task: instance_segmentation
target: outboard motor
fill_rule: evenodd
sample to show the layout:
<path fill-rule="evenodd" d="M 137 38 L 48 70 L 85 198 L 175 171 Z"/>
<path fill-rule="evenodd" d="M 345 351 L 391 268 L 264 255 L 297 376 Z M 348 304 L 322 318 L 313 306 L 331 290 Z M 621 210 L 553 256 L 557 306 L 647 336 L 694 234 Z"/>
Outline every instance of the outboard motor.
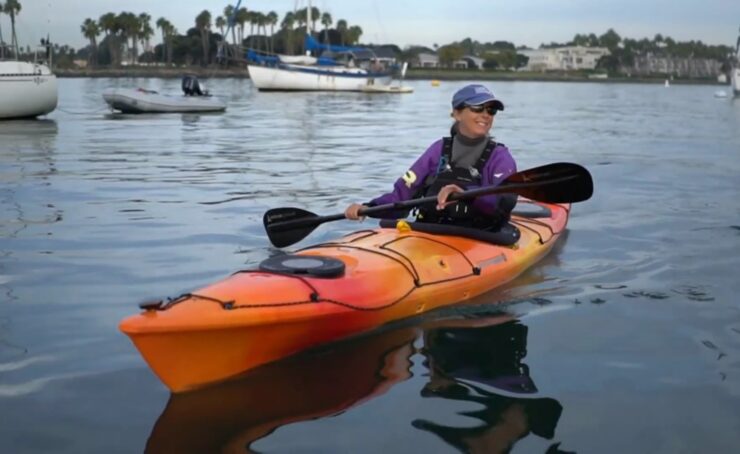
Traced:
<path fill-rule="evenodd" d="M 201 85 L 196 77 L 188 75 L 183 77 L 182 82 L 182 90 L 186 96 L 207 96 L 207 91 Z"/>

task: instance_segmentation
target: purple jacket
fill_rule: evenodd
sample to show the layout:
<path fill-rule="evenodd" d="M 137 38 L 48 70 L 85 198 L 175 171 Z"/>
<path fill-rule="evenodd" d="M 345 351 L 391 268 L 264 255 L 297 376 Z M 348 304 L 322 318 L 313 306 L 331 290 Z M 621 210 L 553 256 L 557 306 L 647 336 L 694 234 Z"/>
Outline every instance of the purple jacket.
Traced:
<path fill-rule="evenodd" d="M 435 174 L 441 156 L 443 145 L 443 138 L 432 144 L 411 167 L 404 175 L 395 182 L 393 191 L 376 198 L 369 203 L 371 206 L 394 203 L 411 199 L 423 185 L 427 177 Z M 497 186 L 510 175 L 516 172 L 516 164 L 507 147 L 498 143 L 481 173 L 481 180 L 482 186 Z M 495 212 L 498 203 L 499 195 L 488 195 L 474 199 L 472 206 L 482 214 L 491 214 Z M 470 187 L 466 189 L 474 189 Z"/>

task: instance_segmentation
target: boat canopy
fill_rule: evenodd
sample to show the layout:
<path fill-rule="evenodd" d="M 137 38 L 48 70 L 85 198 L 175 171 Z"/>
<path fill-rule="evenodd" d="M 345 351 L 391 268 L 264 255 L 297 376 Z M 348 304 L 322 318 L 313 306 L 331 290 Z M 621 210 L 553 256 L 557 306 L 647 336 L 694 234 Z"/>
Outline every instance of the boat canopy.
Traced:
<path fill-rule="evenodd" d="M 359 47 L 345 46 L 323 44 L 319 43 L 316 39 L 311 36 L 307 34 L 304 39 L 304 46 L 307 51 L 313 51 L 317 50 L 320 51 L 343 52 L 350 52 L 365 51 L 369 49 Z"/>

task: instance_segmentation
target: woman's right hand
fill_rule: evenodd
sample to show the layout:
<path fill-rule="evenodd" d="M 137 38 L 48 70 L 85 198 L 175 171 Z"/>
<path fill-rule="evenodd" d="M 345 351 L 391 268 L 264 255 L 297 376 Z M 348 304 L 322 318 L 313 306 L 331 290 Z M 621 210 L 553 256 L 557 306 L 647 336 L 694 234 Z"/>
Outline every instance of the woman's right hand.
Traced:
<path fill-rule="evenodd" d="M 360 216 L 359 211 L 366 206 L 357 203 L 353 203 L 348 206 L 345 210 L 344 214 L 347 219 L 354 220 L 364 220 L 365 216 Z"/>

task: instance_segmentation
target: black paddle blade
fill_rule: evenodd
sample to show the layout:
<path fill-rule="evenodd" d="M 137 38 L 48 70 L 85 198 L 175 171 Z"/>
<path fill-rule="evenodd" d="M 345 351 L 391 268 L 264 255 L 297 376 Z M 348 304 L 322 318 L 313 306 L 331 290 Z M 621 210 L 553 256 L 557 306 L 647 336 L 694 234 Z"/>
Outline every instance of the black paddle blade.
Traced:
<path fill-rule="evenodd" d="M 283 247 L 291 245 L 303 239 L 314 230 L 319 223 L 310 222 L 314 218 L 319 218 L 316 214 L 299 208 L 285 207 L 267 210 L 263 217 L 263 223 L 269 239 L 271 243 L 277 247 Z"/>
<path fill-rule="evenodd" d="M 502 189 L 505 185 L 526 184 L 532 187 L 521 187 L 516 189 L 516 193 L 530 199 L 550 203 L 574 203 L 588 200 L 593 194 L 593 183 L 592 178 L 588 170 L 578 164 L 568 163 L 553 163 L 513 174 L 502 183 Z"/>

